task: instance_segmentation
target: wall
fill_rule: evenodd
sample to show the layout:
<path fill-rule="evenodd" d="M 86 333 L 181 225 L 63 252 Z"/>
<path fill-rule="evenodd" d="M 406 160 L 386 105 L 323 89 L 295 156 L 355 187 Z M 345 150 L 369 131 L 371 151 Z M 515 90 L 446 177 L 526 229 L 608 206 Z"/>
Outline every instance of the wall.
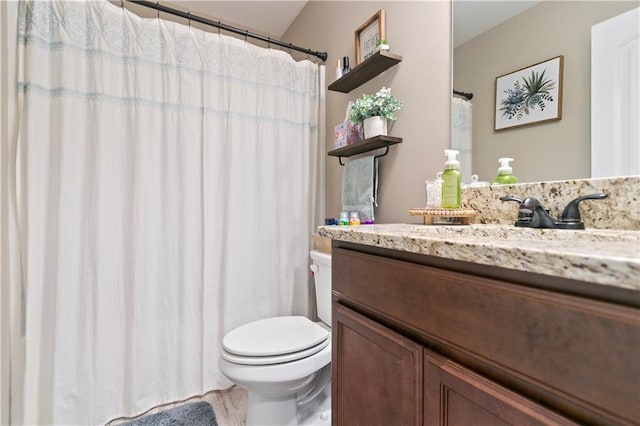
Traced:
<path fill-rule="evenodd" d="M 590 26 L 638 6 L 638 2 L 584 1 L 545 1 L 508 21 L 454 49 L 454 88 L 473 93 L 473 172 L 479 174 L 481 180 L 491 180 L 496 174 L 499 157 L 514 157 L 514 174 L 522 181 L 560 180 L 590 177 Z M 562 120 L 497 132 L 493 130 L 495 96 L 494 92 L 495 78 L 559 55 L 564 55 L 563 102 Z"/>
<path fill-rule="evenodd" d="M 424 180 L 432 177 L 444 167 L 444 149 L 449 147 L 450 131 L 451 59 L 450 22 L 450 1 L 392 1 L 384 2 L 310 1 L 284 35 L 282 39 L 316 50 L 326 50 L 329 56 L 326 62 L 326 86 L 333 82 L 337 60 L 348 55 L 353 68 L 355 64 L 355 50 L 354 31 L 380 8 L 386 11 L 386 37 L 393 53 L 401 55 L 404 61 L 346 95 L 328 90 L 326 100 L 326 151 L 333 150 L 333 127 L 343 121 L 348 101 L 356 99 L 365 93 L 373 93 L 386 85 L 405 105 L 397 114 L 398 118 L 389 134 L 403 138 L 403 143 L 390 147 L 389 154 L 379 160 L 379 206 L 376 210 L 376 223 L 417 222 L 408 213 L 409 208 L 425 206 Z M 326 216 L 338 217 L 342 205 L 341 200 L 342 170 L 337 158 L 326 156 Z"/>

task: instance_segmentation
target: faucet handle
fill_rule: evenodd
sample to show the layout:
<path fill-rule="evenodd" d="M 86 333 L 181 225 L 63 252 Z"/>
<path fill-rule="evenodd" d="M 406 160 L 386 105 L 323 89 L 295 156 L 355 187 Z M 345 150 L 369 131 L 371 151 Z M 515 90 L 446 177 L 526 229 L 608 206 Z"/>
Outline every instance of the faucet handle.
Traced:
<path fill-rule="evenodd" d="M 514 202 L 522 203 L 523 199 L 509 195 L 508 195 L 500 197 L 501 202 L 502 201 L 516 201 Z"/>
<path fill-rule="evenodd" d="M 516 227 L 519 224 L 529 223 L 531 221 L 532 213 L 527 213 L 521 210 L 524 199 L 509 195 L 507 195 L 500 197 L 500 201 L 512 201 L 516 202 L 520 205 L 518 212 L 518 218 L 516 222 Z"/>
<path fill-rule="evenodd" d="M 513 201 L 519 203 L 518 217 L 516 223 L 515 221 L 515 226 L 522 227 L 530 227 L 534 218 L 534 214 L 538 208 L 543 210 L 540 203 L 537 199 L 530 197 L 523 199 L 509 195 L 500 197 L 500 201 Z"/>
<path fill-rule="evenodd" d="M 587 200 L 603 199 L 608 197 L 608 194 L 602 193 L 590 194 L 579 197 L 569 202 L 561 214 L 560 223 L 561 227 L 567 229 L 584 229 L 584 225 L 581 220 L 581 216 L 579 208 L 579 205 L 582 201 Z"/>

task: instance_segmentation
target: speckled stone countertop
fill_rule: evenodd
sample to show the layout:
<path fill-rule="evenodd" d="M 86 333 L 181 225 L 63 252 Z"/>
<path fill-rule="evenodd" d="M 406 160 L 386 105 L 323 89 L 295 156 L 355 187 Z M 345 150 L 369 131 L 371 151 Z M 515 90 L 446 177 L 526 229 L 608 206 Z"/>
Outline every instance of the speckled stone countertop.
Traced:
<path fill-rule="evenodd" d="M 580 204 L 581 217 L 587 228 L 620 230 L 624 229 L 640 230 L 640 176 L 630 176 L 628 177 L 584 179 L 580 180 L 538 182 L 509 185 L 494 185 L 478 188 L 470 188 L 462 190 L 463 206 L 472 208 L 477 212 L 474 222 L 484 224 L 513 224 L 518 215 L 518 203 L 500 201 L 500 196 L 509 195 L 522 198 L 536 197 L 553 217 L 559 217 L 564 207 L 573 199 L 586 194 L 605 193 L 608 197 L 602 200 L 587 200 Z"/>
<path fill-rule="evenodd" d="M 517 228 L 512 225 L 429 226 L 412 224 L 382 224 L 354 226 L 320 226 L 317 232 L 322 236 L 343 241 L 378 247 L 477 263 L 618 287 L 640 290 L 640 231 L 591 229 L 579 231 L 565 230 Z"/>

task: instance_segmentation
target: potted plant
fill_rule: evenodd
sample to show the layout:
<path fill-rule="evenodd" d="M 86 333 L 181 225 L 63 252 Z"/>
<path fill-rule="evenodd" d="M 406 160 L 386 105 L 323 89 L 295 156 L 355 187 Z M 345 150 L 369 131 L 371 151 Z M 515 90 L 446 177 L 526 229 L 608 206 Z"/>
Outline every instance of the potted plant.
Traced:
<path fill-rule="evenodd" d="M 384 87 L 373 95 L 365 94 L 353 104 L 349 118 L 354 124 L 362 123 L 364 128 L 364 135 L 365 139 L 380 135 L 387 135 L 387 121 L 396 121 L 395 112 L 401 109 L 403 105 L 391 92 L 390 88 Z"/>
<path fill-rule="evenodd" d="M 376 46 L 378 47 L 380 51 L 388 51 L 390 48 L 389 44 L 388 44 L 386 39 L 381 39 L 376 42 Z"/>

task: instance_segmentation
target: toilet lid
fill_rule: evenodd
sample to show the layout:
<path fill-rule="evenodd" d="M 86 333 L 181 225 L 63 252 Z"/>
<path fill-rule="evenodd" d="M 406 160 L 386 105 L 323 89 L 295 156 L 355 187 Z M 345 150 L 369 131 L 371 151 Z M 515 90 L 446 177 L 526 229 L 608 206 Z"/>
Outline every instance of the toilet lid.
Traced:
<path fill-rule="evenodd" d="M 249 356 L 241 356 L 232 354 L 223 350 L 221 356 L 226 360 L 232 363 L 246 365 L 268 365 L 286 363 L 296 361 L 313 355 L 319 352 L 328 346 L 330 342 L 330 338 L 317 345 L 304 350 L 283 355 L 251 357 Z"/>
<path fill-rule="evenodd" d="M 328 339 L 329 332 L 303 316 L 285 316 L 269 318 L 252 322 L 239 327 L 227 334 L 223 340 L 223 348 L 230 354 L 249 357 L 259 357 L 276 356 L 295 353 L 318 345 Z"/>

